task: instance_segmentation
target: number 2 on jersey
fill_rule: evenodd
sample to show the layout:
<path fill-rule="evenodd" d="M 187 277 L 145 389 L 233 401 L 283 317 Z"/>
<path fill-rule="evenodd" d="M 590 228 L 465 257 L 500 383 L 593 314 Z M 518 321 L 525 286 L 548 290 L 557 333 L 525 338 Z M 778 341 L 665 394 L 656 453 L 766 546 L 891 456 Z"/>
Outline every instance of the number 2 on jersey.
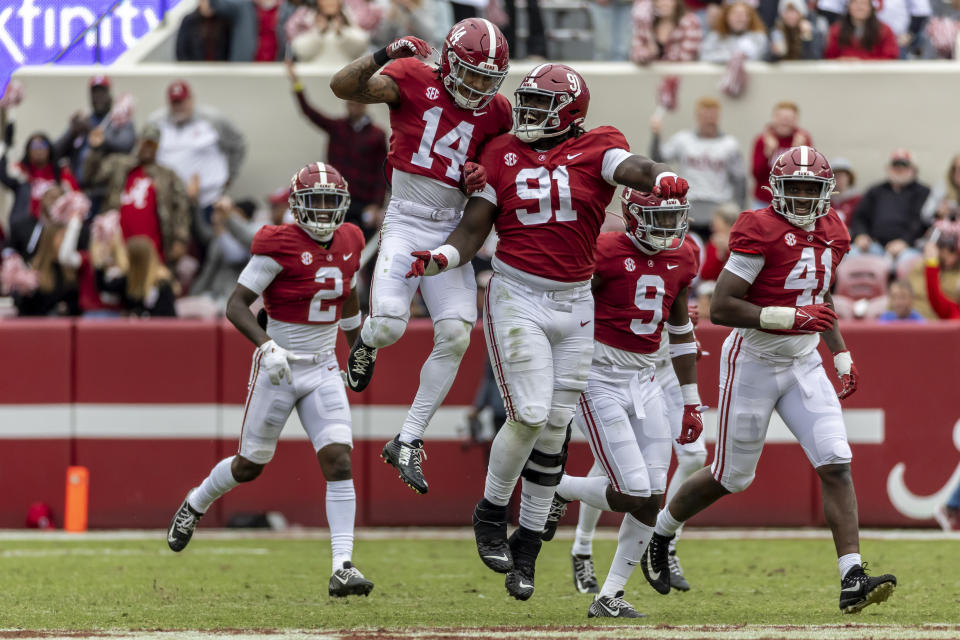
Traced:
<path fill-rule="evenodd" d="M 412 164 L 429 169 L 433 166 L 434 159 L 431 155 L 431 150 L 435 154 L 449 159 L 450 163 L 445 173 L 446 177 L 459 182 L 461 175 L 461 167 L 467 160 L 467 152 L 471 142 L 474 125 L 466 122 L 461 122 L 453 129 L 434 143 L 437 135 L 442 113 L 442 108 L 438 106 L 425 111 L 422 117 L 426 124 L 417 152 L 413 154 L 411 160 Z"/>
<path fill-rule="evenodd" d="M 343 280 L 340 268 L 333 266 L 324 266 L 317 270 L 314 281 L 323 286 L 328 280 L 332 280 L 332 288 L 319 289 L 311 300 L 309 310 L 308 321 L 313 322 L 330 323 L 335 321 L 337 310 L 335 306 L 323 307 L 329 300 L 339 298 L 343 291 Z"/>
<path fill-rule="evenodd" d="M 631 320 L 630 327 L 632 332 L 638 335 L 649 335 L 656 331 L 663 318 L 663 300 L 665 293 L 665 283 L 659 275 L 646 274 L 638 278 L 635 293 L 634 305 L 640 310 L 653 312 L 652 318 L 648 321 L 637 318 Z M 648 297 L 652 289 L 653 297 Z"/>
<path fill-rule="evenodd" d="M 797 299 L 796 306 L 803 306 L 813 304 L 823 304 L 825 293 L 829 290 L 832 268 L 832 251 L 828 248 L 824 250 L 821 256 L 821 263 L 824 269 L 824 281 L 821 288 L 818 281 L 815 249 L 811 247 L 804 247 L 801 252 L 800 258 L 791 270 L 784 283 L 784 289 L 800 290 Z M 819 287 L 819 292 L 815 292 Z"/>
<path fill-rule="evenodd" d="M 531 213 L 524 209 L 517 209 L 516 213 L 520 222 L 525 225 L 530 225 L 546 223 L 555 215 L 557 222 L 576 221 L 577 213 L 573 208 L 568 171 L 566 166 L 561 165 L 554 169 L 551 175 L 545 167 L 529 168 L 519 171 L 516 180 L 517 195 L 520 199 L 529 200 L 537 200 L 539 204 L 539 210 Z M 554 211 L 552 207 L 552 185 L 555 180 L 557 186 L 559 209 Z M 530 180 L 538 182 L 538 187 L 532 189 L 529 185 Z"/>

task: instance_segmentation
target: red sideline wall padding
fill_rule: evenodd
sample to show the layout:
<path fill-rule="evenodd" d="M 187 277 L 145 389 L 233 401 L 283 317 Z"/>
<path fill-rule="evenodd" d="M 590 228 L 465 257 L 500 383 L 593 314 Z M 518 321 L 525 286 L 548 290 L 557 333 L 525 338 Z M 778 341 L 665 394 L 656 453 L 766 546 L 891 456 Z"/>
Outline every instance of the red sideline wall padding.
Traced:
<path fill-rule="evenodd" d="M 201 481 L 214 463 L 236 451 L 234 416 L 245 399 L 252 347 L 227 323 L 195 321 L 121 321 L 13 320 L 0 323 L 0 350 L 9 364 L 0 375 L 0 481 L 6 489 L 0 497 L 0 527 L 21 527 L 30 502 L 45 501 L 62 515 L 65 466 L 71 463 L 91 468 L 91 527 L 163 527 L 187 490 Z M 857 324 L 844 325 L 843 331 L 861 375 L 860 390 L 843 404 L 845 409 L 873 410 L 884 421 L 870 426 L 881 440 L 852 444 L 861 520 L 864 525 L 920 525 L 958 467 L 960 440 L 960 412 L 950 400 L 956 392 L 956 363 L 960 362 L 960 323 L 924 327 Z M 355 431 L 354 473 L 358 490 L 358 525 L 425 524 L 467 524 L 485 477 L 486 446 L 463 446 L 459 440 L 428 439 L 426 471 L 431 488 L 428 496 L 415 496 L 378 457 L 385 437 L 364 438 L 364 434 L 397 432 L 402 409 L 384 425 L 381 411 L 361 412 Z M 767 443 L 754 484 L 743 494 L 727 497 L 695 520 L 703 525 L 823 525 L 818 479 L 796 443 Z M 219 502 L 204 522 L 217 526 L 237 512 L 282 511 L 293 523 L 323 525 L 323 481 L 309 444 L 302 440 L 281 440 L 273 461 L 258 481 L 236 489 Z M 376 381 L 363 394 L 350 394 L 354 408 L 399 409 L 410 404 L 418 384 L 419 368 L 432 346 L 432 329 L 428 321 L 414 321 L 402 341 L 378 354 Z M 703 323 L 697 333 L 709 355 L 699 363 L 703 402 L 716 408 L 720 347 L 729 330 Z M 482 332 L 477 329 L 446 406 L 471 404 L 486 355 Z M 585 443 L 573 443 L 568 471 L 584 474 L 592 462 Z M 829 354 L 823 351 L 828 371 L 833 373 Z M 346 346 L 341 339 L 340 359 L 345 362 Z"/>

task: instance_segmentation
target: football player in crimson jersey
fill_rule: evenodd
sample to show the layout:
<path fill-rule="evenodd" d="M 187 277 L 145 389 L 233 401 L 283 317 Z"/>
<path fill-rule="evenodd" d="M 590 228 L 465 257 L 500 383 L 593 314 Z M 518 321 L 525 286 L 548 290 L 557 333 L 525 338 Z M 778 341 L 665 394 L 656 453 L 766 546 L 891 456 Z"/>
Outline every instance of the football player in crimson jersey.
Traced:
<path fill-rule="evenodd" d="M 392 131 L 387 162 L 392 173 L 392 193 L 381 232 L 379 253 L 370 290 L 370 313 L 352 349 L 347 366 L 348 386 L 361 392 L 371 381 L 377 350 L 393 344 L 403 335 L 409 318 L 410 302 L 419 288 L 434 324 L 434 346 L 421 370 L 419 388 L 398 435 L 384 446 L 381 457 L 396 468 L 402 480 L 416 492 L 425 494 L 429 488 L 422 471 L 423 437 L 426 427 L 449 390 L 469 342 L 469 334 L 477 319 L 475 275 L 469 262 L 432 280 L 406 279 L 411 251 L 441 244 L 460 220 L 468 193 L 484 188 L 485 170 L 474 161 L 484 144 L 511 127 L 510 104 L 498 91 L 508 69 L 508 44 L 499 29 L 486 19 L 472 18 L 454 24 L 444 42 L 439 67 L 430 67 L 413 57 L 430 55 L 430 45 L 414 37 L 401 38 L 373 54 L 363 56 L 340 70 L 330 83 L 337 97 L 367 103 L 385 103 L 389 106 Z"/>
<path fill-rule="evenodd" d="M 665 397 L 654 377 L 664 324 L 669 336 L 670 354 L 683 396 L 682 430 L 676 440 L 682 445 L 696 441 L 702 431 L 696 375 L 696 342 L 688 312 L 688 290 L 699 269 L 699 248 L 693 240 L 685 239 L 689 206 L 685 199 L 665 199 L 625 188 L 621 200 L 628 233 L 612 232 L 600 234 L 596 252 L 596 269 L 592 283 L 595 311 L 595 344 L 588 385 L 578 403 L 575 422 L 587 439 L 604 475 L 583 477 L 563 476 L 557 488 L 543 537 L 550 540 L 569 502 L 577 499 L 595 508 L 625 513 L 620 530 L 617 550 L 605 581 L 588 612 L 588 617 L 641 617 L 623 597 L 626 584 L 648 545 L 667 483 L 672 437 Z"/>
<path fill-rule="evenodd" d="M 509 594 L 524 601 L 533 594 L 535 563 L 555 488 L 562 475 L 568 432 L 579 396 L 586 387 L 593 350 L 593 299 L 589 284 L 594 271 L 596 240 L 617 183 L 670 197 L 685 195 L 687 184 L 661 164 L 630 153 L 626 138 L 613 126 L 583 130 L 590 94 L 582 77 L 569 66 L 543 63 L 526 75 L 516 93 L 514 132 L 494 139 L 483 150 L 481 160 L 489 176 L 486 188 L 469 199 L 462 221 L 441 247 L 416 253 L 409 276 L 444 274 L 461 264 L 468 264 L 495 225 L 499 240 L 493 258 L 494 275 L 487 288 L 484 326 L 488 350 L 509 417 L 492 444 L 483 500 L 478 503 L 473 518 L 479 554 L 487 567 L 507 575 L 505 583 Z M 519 527 L 508 543 L 506 506 L 520 475 L 524 475 Z"/>
<path fill-rule="evenodd" d="M 888 574 L 870 578 L 864 571 L 859 553 L 857 502 L 850 471 L 851 456 L 839 401 L 857 390 L 857 372 L 837 325 L 829 290 L 839 264 L 851 244 L 846 227 L 829 204 L 835 177 L 826 158 L 810 146 L 793 147 L 779 156 L 770 173 L 771 207 L 742 213 L 732 228 L 729 243 L 731 254 L 717 282 L 710 309 L 712 323 L 736 327 L 724 343 L 721 356 L 719 424 L 716 453 L 711 466 L 696 472 L 683 484 L 658 517 L 654 536 L 642 566 L 649 582 L 661 593 L 669 592 L 668 543 L 682 523 L 723 496 L 746 489 L 753 480 L 772 410 L 776 409 L 803 448 L 821 480 L 825 518 L 833 534 L 841 577 L 840 609 L 846 613 L 856 613 L 869 604 L 885 601 L 894 590 L 897 578 Z M 821 336 L 832 352 L 842 389 L 837 395 L 824 370 L 817 349 Z"/>
<path fill-rule="evenodd" d="M 311 163 L 293 175 L 288 203 L 297 223 L 263 227 L 254 237 L 250 258 L 227 305 L 227 317 L 255 346 L 238 452 L 218 463 L 198 487 L 191 490 L 173 518 L 168 533 L 168 546 L 178 552 L 188 544 L 200 519 L 216 499 L 241 483 L 256 479 L 273 456 L 282 429 L 294 407 L 314 447 L 326 484 L 326 514 L 331 534 L 334 570 L 329 583 L 330 596 L 368 595 L 374 586 L 351 562 L 356 501 L 351 468 L 352 431 L 350 411 L 335 352 L 338 329 L 342 329 L 348 339 L 356 339 L 361 323 L 356 282 L 365 237 L 357 226 L 343 222 L 350 200 L 346 181 L 334 167 L 323 163 Z M 250 305 L 262 295 L 268 319 L 265 331 L 251 312 Z"/>

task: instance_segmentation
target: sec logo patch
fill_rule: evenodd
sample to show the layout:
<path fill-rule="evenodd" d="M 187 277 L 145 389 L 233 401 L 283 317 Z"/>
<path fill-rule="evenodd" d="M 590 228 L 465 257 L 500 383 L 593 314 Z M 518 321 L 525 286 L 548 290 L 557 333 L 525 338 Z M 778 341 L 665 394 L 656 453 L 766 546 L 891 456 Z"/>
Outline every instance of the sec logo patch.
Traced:
<path fill-rule="evenodd" d="M 305 265 L 309 265 L 314 261 L 311 253 L 305 251 L 301 255 L 301 262 Z"/>
<path fill-rule="evenodd" d="M 635 261 L 631 258 L 626 258 L 624 262 L 624 266 L 627 272 L 632 272 L 636 270 L 636 265 Z"/>
<path fill-rule="evenodd" d="M 513 153 L 508 153 L 504 155 L 504 161 L 506 165 L 511 167 L 517 164 L 518 160 L 518 156 Z"/>
<path fill-rule="evenodd" d="M 784 236 L 785 243 L 789 246 L 795 246 L 797 242 L 796 236 L 791 231 Z"/>
<path fill-rule="evenodd" d="M 426 90 L 426 97 L 431 100 L 436 100 L 439 96 L 439 90 L 434 87 L 428 87 Z"/>

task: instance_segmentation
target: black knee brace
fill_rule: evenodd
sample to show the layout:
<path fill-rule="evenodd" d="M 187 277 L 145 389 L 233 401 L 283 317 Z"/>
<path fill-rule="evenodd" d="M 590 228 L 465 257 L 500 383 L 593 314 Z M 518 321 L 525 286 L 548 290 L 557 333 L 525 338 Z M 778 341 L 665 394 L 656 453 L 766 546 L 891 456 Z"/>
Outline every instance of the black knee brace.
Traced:
<path fill-rule="evenodd" d="M 532 450 L 528 458 L 528 464 L 523 470 L 520 476 L 529 481 L 542 486 L 558 486 L 563 474 L 568 454 L 568 446 L 572 435 L 571 422 L 568 426 L 565 439 L 561 452 L 554 454 L 548 454 L 536 449 Z M 560 467 L 557 472 L 546 472 L 528 467 L 530 462 L 546 468 Z"/>

